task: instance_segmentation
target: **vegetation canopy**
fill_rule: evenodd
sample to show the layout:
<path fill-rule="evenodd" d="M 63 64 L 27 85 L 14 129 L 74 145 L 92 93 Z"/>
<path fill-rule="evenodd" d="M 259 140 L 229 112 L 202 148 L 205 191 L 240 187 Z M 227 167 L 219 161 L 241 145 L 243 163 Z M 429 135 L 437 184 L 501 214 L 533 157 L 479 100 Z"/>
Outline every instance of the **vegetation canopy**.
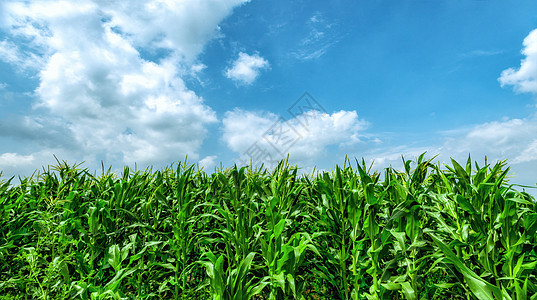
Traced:
<path fill-rule="evenodd" d="M 134 171 L 126 167 L 120 175 L 104 170 L 99 177 L 85 169 L 62 162 L 33 177 L 20 179 L 20 184 L 12 185 L 10 180 L 0 181 L 0 299 L 361 299 L 537 299 L 537 206 L 533 197 L 524 191 L 517 191 L 507 180 L 509 169 L 505 162 L 480 166 L 469 158 L 464 166 L 452 160 L 451 165 L 435 165 L 422 154 L 414 161 L 403 159 L 404 170 L 388 168 L 381 172 L 371 172 L 364 161 L 346 161 L 332 171 L 300 176 L 297 168 L 283 161 L 272 171 L 250 167 L 221 169 L 209 174 L 184 161 L 160 170 Z"/>

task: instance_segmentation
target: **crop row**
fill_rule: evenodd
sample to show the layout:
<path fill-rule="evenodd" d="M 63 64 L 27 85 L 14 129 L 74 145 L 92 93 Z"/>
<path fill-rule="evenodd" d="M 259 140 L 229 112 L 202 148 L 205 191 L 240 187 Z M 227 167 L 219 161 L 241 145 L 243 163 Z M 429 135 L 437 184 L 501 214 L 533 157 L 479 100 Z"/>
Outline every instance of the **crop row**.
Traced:
<path fill-rule="evenodd" d="M 404 170 L 386 169 L 382 172 L 371 173 L 363 160 L 352 165 L 348 160 L 331 171 L 300 176 L 297 168 L 283 161 L 272 171 L 242 167 L 218 170 L 209 174 L 185 162 L 159 170 L 133 171 L 126 167 L 120 175 L 104 170 L 99 177 L 78 165 L 71 166 L 64 162 L 44 170 L 37 177 L 23 178 L 17 186 L 0 180 L 0 299 L 356 299 L 537 299 L 537 205 L 529 194 L 515 190 L 507 181 L 509 170 L 504 162 L 481 166 L 469 159 L 464 167 L 452 159 L 452 166 L 433 164 L 422 155 L 414 161 L 403 161 Z"/>

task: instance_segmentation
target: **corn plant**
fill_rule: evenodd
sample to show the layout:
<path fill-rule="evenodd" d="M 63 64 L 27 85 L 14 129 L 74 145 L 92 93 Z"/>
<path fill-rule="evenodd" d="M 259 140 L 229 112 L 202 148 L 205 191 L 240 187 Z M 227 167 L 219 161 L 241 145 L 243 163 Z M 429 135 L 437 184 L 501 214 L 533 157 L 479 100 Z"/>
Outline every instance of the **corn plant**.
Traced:
<path fill-rule="evenodd" d="M 284 160 L 273 170 L 249 167 L 220 168 L 209 174 L 186 161 L 158 170 L 124 168 L 119 175 L 103 167 L 101 174 L 61 161 L 25 178 L 0 179 L 0 299 L 346 299 L 537 299 L 537 206 L 534 198 L 523 189 L 531 188 L 510 183 L 510 172 L 506 161 L 479 164 L 468 158 L 464 165 L 452 160 L 449 165 L 432 164 L 435 157 L 427 159 L 423 153 L 414 160 L 403 159 L 403 170 L 387 169 L 373 173 L 362 159 L 353 166 L 348 159 L 331 171 L 299 175 L 299 168 Z"/>

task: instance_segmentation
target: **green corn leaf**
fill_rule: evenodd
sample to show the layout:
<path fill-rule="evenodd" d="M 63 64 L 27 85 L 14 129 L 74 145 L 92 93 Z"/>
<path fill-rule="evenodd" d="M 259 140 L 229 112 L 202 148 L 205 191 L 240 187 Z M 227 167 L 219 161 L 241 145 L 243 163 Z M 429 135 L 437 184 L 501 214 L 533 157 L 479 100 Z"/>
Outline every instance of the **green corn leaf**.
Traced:
<path fill-rule="evenodd" d="M 289 286 L 292 292 L 293 296 L 296 300 L 297 296 L 297 294 L 295 280 L 292 274 L 287 274 L 287 276 L 286 277 L 289 284 Z"/>
<path fill-rule="evenodd" d="M 527 298 L 527 288 L 528 278 L 526 278 L 522 287 L 520 287 L 520 282 L 517 280 L 514 281 L 515 290 L 516 298 L 518 300 L 526 300 Z"/>
<path fill-rule="evenodd" d="M 116 243 L 110 247 L 108 251 L 108 263 L 113 267 L 116 272 L 118 272 L 120 267 L 121 267 L 121 255 L 119 247 Z"/>
<path fill-rule="evenodd" d="M 413 300 L 417 299 L 417 296 L 415 290 L 412 288 L 410 283 L 408 282 L 402 282 L 401 285 L 402 290 L 406 300 Z"/>
<path fill-rule="evenodd" d="M 396 239 L 398 247 L 401 251 L 406 252 L 406 236 L 405 232 L 396 232 L 396 231 L 392 229 L 390 232 Z"/>
<path fill-rule="evenodd" d="M 504 287 L 503 286 L 501 290 L 502 292 L 502 296 L 503 298 L 501 299 L 509 300 L 513 300 L 512 298 Z"/>
<path fill-rule="evenodd" d="M 457 202 L 462 209 L 466 211 L 472 215 L 474 215 L 478 214 L 473 205 L 463 196 L 459 194 L 457 194 L 455 198 Z"/>
<path fill-rule="evenodd" d="M 456 175 L 462 180 L 464 184 L 470 184 L 469 177 L 470 174 L 465 171 L 460 164 L 453 159 L 451 159 L 452 164 L 454 168 Z"/>
<path fill-rule="evenodd" d="M 261 293 L 266 286 L 270 284 L 270 282 L 268 279 L 268 277 L 266 277 L 261 280 L 261 281 L 254 285 L 249 285 L 246 292 L 245 299 L 250 299 L 255 295 L 257 295 Z"/>
<path fill-rule="evenodd" d="M 274 231 L 274 238 L 276 238 L 276 239 L 280 237 L 285 227 L 286 221 L 285 219 L 281 219 L 275 226 Z"/>
<path fill-rule="evenodd" d="M 428 233 L 431 237 L 436 245 L 438 246 L 449 262 L 453 264 L 463 275 L 468 286 L 472 292 L 478 299 L 483 300 L 487 300 L 502 299 L 502 291 L 497 287 L 489 283 L 481 278 L 471 270 L 450 250 L 448 246 L 443 243 L 436 235 L 432 233 Z"/>

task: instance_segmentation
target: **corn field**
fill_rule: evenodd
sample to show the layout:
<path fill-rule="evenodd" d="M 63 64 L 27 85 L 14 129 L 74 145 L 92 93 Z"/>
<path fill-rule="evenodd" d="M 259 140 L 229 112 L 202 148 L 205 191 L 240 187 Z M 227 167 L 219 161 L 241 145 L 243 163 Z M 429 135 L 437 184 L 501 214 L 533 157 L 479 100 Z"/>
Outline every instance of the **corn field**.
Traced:
<path fill-rule="evenodd" d="M 532 196 L 517 190 L 508 182 L 509 170 L 505 161 L 481 166 L 469 158 L 464 166 L 452 160 L 450 165 L 433 164 L 422 155 L 415 160 L 403 160 L 404 170 L 387 169 L 373 173 L 363 160 L 348 161 L 329 172 L 320 172 L 310 175 L 298 175 L 299 169 L 283 160 L 275 170 L 235 167 L 208 173 L 185 161 L 160 170 L 134 171 L 126 167 L 120 175 L 105 170 L 98 176 L 79 166 L 62 162 L 16 184 L 6 179 L 0 182 L 0 299 L 303 299 L 537 299 L 537 206 Z"/>

